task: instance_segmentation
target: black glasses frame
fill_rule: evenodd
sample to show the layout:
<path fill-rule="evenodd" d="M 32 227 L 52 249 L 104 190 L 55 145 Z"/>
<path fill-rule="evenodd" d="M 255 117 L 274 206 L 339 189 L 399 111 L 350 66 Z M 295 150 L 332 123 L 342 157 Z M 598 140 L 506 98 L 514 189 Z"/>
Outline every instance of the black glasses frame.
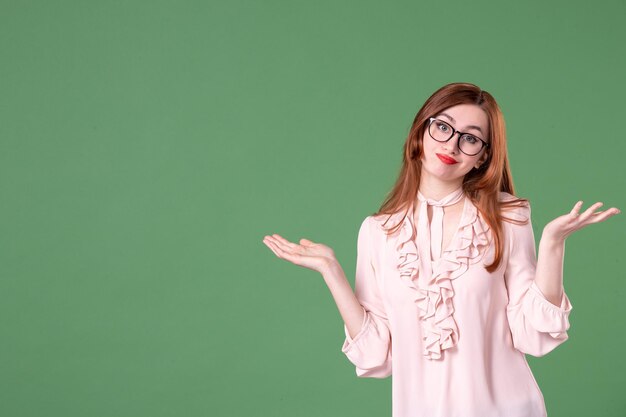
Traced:
<path fill-rule="evenodd" d="M 490 144 L 485 141 L 476 135 L 465 132 L 458 131 L 452 126 L 448 122 L 438 119 L 434 117 L 429 118 L 428 132 L 432 139 L 436 141 L 442 143 L 447 142 L 454 137 L 455 134 L 458 134 L 457 142 L 457 146 L 461 152 L 469 156 L 473 156 L 478 154 L 485 148 L 489 148 Z M 473 154 L 469 154 L 463 151 L 460 147 L 460 138 L 466 134 L 476 138 L 481 141 L 482 145 L 481 149 L 477 152 Z M 436 120 L 446 124 L 452 129 L 452 133 L 448 139 L 444 141 L 436 140 L 430 130 L 432 126 L 432 122 Z"/>

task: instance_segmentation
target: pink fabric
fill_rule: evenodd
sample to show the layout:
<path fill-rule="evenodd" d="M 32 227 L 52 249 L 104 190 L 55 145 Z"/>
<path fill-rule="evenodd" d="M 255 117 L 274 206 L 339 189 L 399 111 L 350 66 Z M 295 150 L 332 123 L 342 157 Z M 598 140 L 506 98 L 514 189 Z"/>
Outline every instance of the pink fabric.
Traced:
<path fill-rule="evenodd" d="M 482 265 L 492 262 L 495 250 L 489 228 L 475 206 L 466 197 L 459 226 L 449 246 L 440 252 L 440 258 L 426 260 L 425 242 L 439 242 L 440 225 L 434 210 L 428 237 L 422 225 L 415 229 L 411 215 L 397 214 L 388 220 L 387 228 L 402 220 L 403 226 L 394 235 L 386 236 L 382 225 L 389 216 L 367 216 L 359 229 L 355 291 L 365 313 L 362 329 L 352 340 L 344 324 L 345 340 L 341 349 L 355 366 L 358 377 L 384 378 L 393 375 L 392 417 L 546 417 L 543 397 L 524 355 L 543 356 L 567 340 L 568 318 L 572 306 L 564 290 L 560 306 L 553 305 L 546 299 L 534 282 L 536 263 L 535 241 L 530 218 L 530 207 L 517 207 L 504 215 L 522 220 L 528 218 L 528 224 L 503 223 L 504 257 L 498 269 L 489 274 Z M 501 193 L 501 199 L 513 198 L 509 193 Z M 452 194 L 441 200 L 453 201 Z M 439 252 L 430 245 L 435 257 Z"/>
<path fill-rule="evenodd" d="M 419 243 L 417 247 L 420 261 L 419 266 L 422 272 L 418 275 L 411 276 L 411 279 L 417 279 L 421 281 L 422 296 L 419 300 L 421 322 L 424 336 L 424 355 L 430 359 L 439 359 L 441 355 L 441 350 L 450 348 L 457 344 L 458 329 L 451 313 L 453 309 L 450 302 L 454 291 L 450 288 L 445 290 L 439 286 L 433 274 L 433 265 L 441 256 L 443 233 L 443 226 L 444 206 L 452 205 L 460 201 L 464 196 L 463 188 L 459 187 L 458 189 L 438 201 L 426 198 L 418 191 L 418 199 L 421 203 L 418 217 L 417 238 Z M 433 214 L 431 224 L 429 225 L 427 210 L 428 205 L 433 207 Z M 439 303 L 445 304 L 442 308 L 437 307 Z M 408 212 L 412 213 L 413 209 Z"/>

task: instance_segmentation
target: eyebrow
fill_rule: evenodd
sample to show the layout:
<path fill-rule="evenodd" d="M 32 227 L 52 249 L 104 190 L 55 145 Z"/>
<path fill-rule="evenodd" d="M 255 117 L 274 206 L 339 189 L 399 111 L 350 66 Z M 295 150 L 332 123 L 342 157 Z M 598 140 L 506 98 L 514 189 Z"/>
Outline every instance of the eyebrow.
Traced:
<path fill-rule="evenodd" d="M 478 130 L 481 134 L 485 134 L 484 133 L 480 127 L 474 125 L 471 125 L 467 126 L 467 129 L 473 129 Z M 456 123 L 456 121 L 452 117 L 445 113 L 440 113 L 440 116 L 444 116 L 448 118 L 451 122 Z"/>

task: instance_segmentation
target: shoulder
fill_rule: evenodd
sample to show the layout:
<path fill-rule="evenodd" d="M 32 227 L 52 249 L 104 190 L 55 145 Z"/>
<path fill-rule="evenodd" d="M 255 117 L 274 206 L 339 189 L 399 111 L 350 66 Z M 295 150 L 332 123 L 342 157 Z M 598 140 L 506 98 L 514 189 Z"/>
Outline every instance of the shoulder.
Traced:
<path fill-rule="evenodd" d="M 358 233 L 358 245 L 361 250 L 365 250 L 366 247 L 368 251 L 372 251 L 372 248 L 377 246 L 377 241 L 378 239 L 375 233 L 374 223 L 374 219 L 371 215 L 364 218 L 361 222 Z"/>
<path fill-rule="evenodd" d="M 504 191 L 500 191 L 499 193 L 498 200 L 505 203 L 507 202 L 511 202 L 519 199 L 521 198 L 510 193 Z"/>
<path fill-rule="evenodd" d="M 391 215 L 385 214 L 369 215 L 362 220 L 359 233 L 363 234 L 373 241 L 386 241 L 390 228 L 398 223 L 403 221 L 402 217 L 399 213 Z"/>
<path fill-rule="evenodd" d="M 531 217 L 531 206 L 529 200 L 519 200 L 519 197 L 504 191 L 499 191 L 499 201 L 501 204 L 501 214 L 506 218 L 524 222 Z"/>
<path fill-rule="evenodd" d="M 499 201 L 508 201 L 512 200 L 516 198 L 515 196 L 509 193 L 504 191 L 500 191 L 498 197 Z"/>
<path fill-rule="evenodd" d="M 383 216 L 379 215 L 377 216 L 373 215 L 369 215 L 362 220 L 360 228 L 361 232 L 365 232 L 367 235 L 372 236 L 376 231 L 376 229 L 380 228 L 384 221 Z"/>
<path fill-rule="evenodd" d="M 359 230 L 359 236 L 360 238 L 364 238 L 371 239 L 372 233 L 372 224 L 373 218 L 370 214 L 370 216 L 365 217 L 361 222 Z"/>

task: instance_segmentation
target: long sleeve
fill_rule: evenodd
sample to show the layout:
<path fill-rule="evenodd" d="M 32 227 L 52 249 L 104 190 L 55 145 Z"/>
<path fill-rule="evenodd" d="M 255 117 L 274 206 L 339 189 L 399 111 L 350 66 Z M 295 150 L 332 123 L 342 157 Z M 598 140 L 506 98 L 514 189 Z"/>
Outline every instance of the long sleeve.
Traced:
<path fill-rule="evenodd" d="M 568 317 L 573 307 L 564 290 L 559 307 L 547 300 L 534 281 L 537 261 L 534 236 L 532 227 L 530 206 L 515 209 L 514 216 L 507 212 L 504 216 L 516 218 L 520 220 L 528 219 L 527 224 L 519 225 L 505 221 L 508 232 L 509 257 L 505 272 L 505 279 L 509 300 L 507 307 L 507 316 L 514 346 L 522 352 L 538 357 L 545 355 L 567 340 L 568 336 L 567 331 L 570 326 Z"/>
<path fill-rule="evenodd" d="M 372 241 L 370 226 L 370 215 L 362 223 L 358 234 L 356 274 L 355 281 L 355 294 L 364 310 L 364 318 L 361 330 L 352 339 L 344 322 L 344 332 L 346 337 L 341 350 L 356 367 L 356 374 L 360 377 L 385 378 L 391 375 L 391 335 L 387 315 L 380 294 L 376 274 L 371 255 Z"/>

